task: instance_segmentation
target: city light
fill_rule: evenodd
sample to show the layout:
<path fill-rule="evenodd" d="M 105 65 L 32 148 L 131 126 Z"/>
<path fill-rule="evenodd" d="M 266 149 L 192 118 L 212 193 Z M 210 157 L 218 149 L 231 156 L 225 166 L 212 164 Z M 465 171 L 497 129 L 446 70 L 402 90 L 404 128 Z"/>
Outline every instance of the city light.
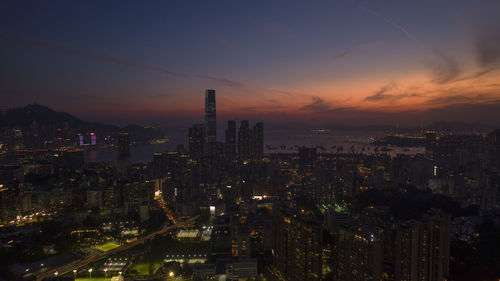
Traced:
<path fill-rule="evenodd" d="M 0 46 L 2 57 L 0 71 L 0 250 L 2 255 L 1 278 L 38 281 L 71 279 L 75 281 L 186 280 L 421 280 L 479 280 L 498 277 L 500 224 L 500 1 L 386 1 L 382 0 L 306 1 L 231 1 L 230 5 L 216 1 L 195 0 L 186 5 L 183 1 L 151 1 L 134 5 L 60 1 L 11 1 L 0 9 Z"/>

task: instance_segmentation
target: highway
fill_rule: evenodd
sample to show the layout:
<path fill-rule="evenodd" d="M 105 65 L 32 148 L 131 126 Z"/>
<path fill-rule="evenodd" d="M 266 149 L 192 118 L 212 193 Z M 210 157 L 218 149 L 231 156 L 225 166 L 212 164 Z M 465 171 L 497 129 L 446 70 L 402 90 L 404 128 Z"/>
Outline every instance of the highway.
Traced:
<path fill-rule="evenodd" d="M 61 276 L 65 274 L 72 273 L 74 269 L 75 271 L 90 264 L 117 254 L 124 251 L 128 250 L 149 240 L 153 239 L 157 235 L 161 235 L 166 233 L 176 228 L 191 227 L 196 217 L 183 221 L 178 221 L 174 224 L 170 226 L 166 226 L 159 230 L 155 232 L 151 233 L 136 240 L 113 249 L 106 252 L 96 254 L 88 257 L 82 260 L 78 260 L 62 266 L 48 270 L 36 276 L 36 280 L 39 281 L 43 280 L 45 278 L 55 276 L 56 273 Z"/>

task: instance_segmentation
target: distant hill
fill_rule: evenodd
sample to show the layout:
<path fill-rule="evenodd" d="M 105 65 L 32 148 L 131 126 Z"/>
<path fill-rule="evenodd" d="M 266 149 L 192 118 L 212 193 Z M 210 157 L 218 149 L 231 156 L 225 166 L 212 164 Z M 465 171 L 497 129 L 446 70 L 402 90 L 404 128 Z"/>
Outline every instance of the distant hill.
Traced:
<path fill-rule="evenodd" d="M 474 123 L 456 122 L 440 121 L 428 125 L 426 128 L 427 129 L 439 131 L 448 131 L 458 133 L 467 133 L 483 131 L 490 131 L 494 129 L 494 127 L 488 126 L 484 124 Z"/>
<path fill-rule="evenodd" d="M 153 128 L 136 125 L 129 125 L 123 128 L 113 125 L 109 125 L 96 122 L 91 122 L 85 121 L 64 112 L 58 112 L 48 107 L 37 104 L 33 104 L 22 107 L 7 110 L 0 113 L 0 128 L 18 128 L 24 130 L 35 127 L 39 129 L 39 133 L 49 137 L 56 128 L 70 128 L 80 133 L 97 132 L 100 136 L 107 135 L 113 135 L 122 132 L 126 132 L 130 134 L 131 139 L 139 142 L 144 143 L 156 138 L 161 138 L 163 134 L 160 129 Z"/>
<path fill-rule="evenodd" d="M 6 111 L 0 115 L 0 127 L 11 127 L 26 128 L 35 124 L 40 127 L 49 126 L 80 128 L 84 129 L 89 128 L 95 128 L 111 130 L 119 130 L 119 127 L 111 125 L 106 125 L 96 122 L 90 122 L 84 121 L 69 114 L 62 112 L 58 112 L 48 107 L 37 104 L 32 104 L 23 107 L 11 109 Z"/>
<path fill-rule="evenodd" d="M 362 131 L 367 132 L 380 132 L 406 134 L 419 134 L 423 131 L 428 130 L 437 130 L 435 131 L 463 134 L 482 132 L 489 132 L 497 128 L 496 127 L 484 124 L 478 123 L 455 122 L 445 121 L 438 121 L 422 127 L 421 126 L 409 127 L 402 127 L 396 128 L 395 124 L 390 125 L 386 124 L 358 125 L 354 125 L 342 123 L 315 125 L 295 122 L 279 123 L 266 123 L 266 129 L 277 131 L 282 131 L 301 132 L 309 130 L 328 130 L 334 132 L 350 132 L 348 131 L 358 132 Z"/>

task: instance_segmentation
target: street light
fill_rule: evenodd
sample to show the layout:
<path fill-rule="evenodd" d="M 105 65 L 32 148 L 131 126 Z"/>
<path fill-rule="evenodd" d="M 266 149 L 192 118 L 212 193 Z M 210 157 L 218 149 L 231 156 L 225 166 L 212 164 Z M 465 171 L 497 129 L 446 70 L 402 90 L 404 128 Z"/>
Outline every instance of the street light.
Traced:
<path fill-rule="evenodd" d="M 90 276 L 90 279 L 92 279 L 91 275 L 92 277 L 91 273 L 92 275 L 92 270 L 94 269 L 90 268 L 88 271 Z"/>
<path fill-rule="evenodd" d="M 77 270 L 75 268 L 73 271 L 74 279 L 76 279 L 76 274 Z"/>
<path fill-rule="evenodd" d="M 169 274 L 170 277 L 173 277 L 174 276 L 174 272 L 172 271 L 170 271 Z"/>
<path fill-rule="evenodd" d="M 57 277 L 59 273 L 57 271 L 53 274 Z"/>
<path fill-rule="evenodd" d="M 107 278 L 107 273 L 108 269 L 106 267 L 104 270 L 105 274 L 105 278 Z"/>

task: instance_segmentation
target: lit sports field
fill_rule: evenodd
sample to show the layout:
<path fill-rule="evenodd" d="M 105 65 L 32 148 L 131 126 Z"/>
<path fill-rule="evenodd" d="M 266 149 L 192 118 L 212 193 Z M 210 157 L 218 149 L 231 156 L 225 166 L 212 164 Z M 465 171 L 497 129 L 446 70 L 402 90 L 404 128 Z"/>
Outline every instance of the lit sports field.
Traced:
<path fill-rule="evenodd" d="M 121 245 L 114 242 L 107 242 L 103 244 L 96 247 L 95 247 L 96 249 L 101 251 L 106 252 L 115 248 L 119 247 Z"/>
<path fill-rule="evenodd" d="M 139 263 L 132 266 L 131 270 L 136 270 L 139 276 L 140 275 L 149 275 L 149 271 L 150 265 L 149 263 Z M 154 263 L 152 268 L 153 272 L 152 272 L 153 274 L 157 271 L 160 266 L 160 264 L 158 263 Z M 130 273 L 130 270 L 129 271 Z"/>
<path fill-rule="evenodd" d="M 205 241 L 209 241 L 211 237 L 212 229 L 206 229 L 208 230 L 203 230 L 202 236 L 202 240 Z"/>
<path fill-rule="evenodd" d="M 208 260 L 205 258 L 200 258 L 196 259 L 188 259 L 187 262 L 188 264 L 203 263 L 204 263 Z"/>
<path fill-rule="evenodd" d="M 108 274 L 108 278 L 98 277 L 92 277 L 91 279 L 89 278 L 78 278 L 78 277 L 74 280 L 77 281 L 110 281 L 111 279 L 111 274 Z"/>
<path fill-rule="evenodd" d="M 199 230 L 188 230 L 182 229 L 178 232 L 177 237 L 179 239 L 192 239 L 196 238 L 199 234 Z"/>

